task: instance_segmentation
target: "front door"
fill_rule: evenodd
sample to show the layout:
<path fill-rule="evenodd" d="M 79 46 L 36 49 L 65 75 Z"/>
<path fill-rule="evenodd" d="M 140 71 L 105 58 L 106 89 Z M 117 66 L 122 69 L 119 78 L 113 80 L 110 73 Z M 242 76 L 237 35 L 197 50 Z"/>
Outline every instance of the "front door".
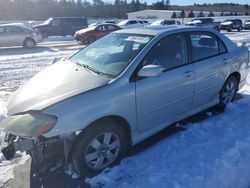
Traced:
<path fill-rule="evenodd" d="M 136 90 L 137 112 L 139 131 L 145 131 L 153 128 L 165 126 L 183 116 L 190 110 L 192 109 L 192 104 L 194 89 L 195 75 L 194 64 L 188 64 L 187 47 L 185 37 L 183 34 L 174 34 L 163 39 L 158 43 L 155 46 L 148 54 L 143 62 L 144 65 L 155 64 L 162 66 L 164 70 L 160 76 L 156 77 L 151 77 L 140 79 L 136 82 Z"/>

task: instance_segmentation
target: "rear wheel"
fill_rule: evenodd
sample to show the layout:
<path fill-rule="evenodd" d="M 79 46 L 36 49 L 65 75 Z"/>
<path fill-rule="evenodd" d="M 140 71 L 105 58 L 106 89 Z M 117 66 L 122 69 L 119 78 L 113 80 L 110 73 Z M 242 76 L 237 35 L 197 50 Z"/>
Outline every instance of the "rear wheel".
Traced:
<path fill-rule="evenodd" d="M 224 109 L 228 103 L 232 102 L 236 94 L 238 87 L 238 83 L 237 79 L 233 76 L 230 76 L 226 81 L 223 86 L 220 92 L 219 96 L 220 104 L 219 102 L 219 107 L 222 109 Z"/>
<path fill-rule="evenodd" d="M 72 162 L 75 168 L 81 175 L 90 177 L 100 172 L 105 168 L 113 165 L 117 163 L 125 154 L 127 149 L 128 143 L 127 135 L 123 128 L 115 121 L 110 120 L 108 121 L 102 121 L 96 124 L 91 127 L 86 131 L 79 135 L 75 144 L 72 150 Z"/>
<path fill-rule="evenodd" d="M 29 38 L 27 40 L 26 38 L 24 42 L 23 43 L 23 47 L 28 48 L 34 48 L 36 45 L 36 43 L 33 39 Z"/>

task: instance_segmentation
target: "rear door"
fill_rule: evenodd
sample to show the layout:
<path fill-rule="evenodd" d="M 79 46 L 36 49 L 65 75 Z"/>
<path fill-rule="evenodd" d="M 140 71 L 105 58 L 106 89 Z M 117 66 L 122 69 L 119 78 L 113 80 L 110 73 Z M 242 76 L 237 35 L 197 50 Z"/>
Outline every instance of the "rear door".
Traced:
<path fill-rule="evenodd" d="M 194 97 L 193 108 L 199 108 L 208 105 L 217 99 L 220 90 L 228 74 L 230 67 L 230 61 L 225 46 L 219 38 L 215 34 L 208 32 L 191 32 L 190 37 L 192 53 L 192 62 L 194 63 L 196 71 L 195 92 Z"/>
<path fill-rule="evenodd" d="M 139 128 L 142 132 L 159 127 L 165 126 L 179 119 L 177 118 L 183 117 L 191 109 L 194 91 L 195 74 L 194 65 L 188 63 L 188 56 L 185 35 L 183 34 L 174 34 L 163 39 L 155 45 L 145 58 L 143 62 L 144 65 L 155 64 L 160 65 L 164 68 L 164 72 L 159 77 L 149 77 L 136 81 L 136 90 L 137 112 L 138 122 Z"/>

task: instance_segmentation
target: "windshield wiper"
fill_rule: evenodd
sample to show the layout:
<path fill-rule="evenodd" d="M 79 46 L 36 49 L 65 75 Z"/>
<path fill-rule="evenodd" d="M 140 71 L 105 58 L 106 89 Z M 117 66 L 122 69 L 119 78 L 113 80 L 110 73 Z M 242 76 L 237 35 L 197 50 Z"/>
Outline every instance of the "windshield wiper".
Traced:
<path fill-rule="evenodd" d="M 99 75 L 104 75 L 109 77 L 113 77 L 114 76 L 106 73 L 104 73 L 102 72 L 89 66 L 88 65 L 77 62 L 76 63 L 76 64 L 81 66 L 90 71 L 95 73 Z"/>

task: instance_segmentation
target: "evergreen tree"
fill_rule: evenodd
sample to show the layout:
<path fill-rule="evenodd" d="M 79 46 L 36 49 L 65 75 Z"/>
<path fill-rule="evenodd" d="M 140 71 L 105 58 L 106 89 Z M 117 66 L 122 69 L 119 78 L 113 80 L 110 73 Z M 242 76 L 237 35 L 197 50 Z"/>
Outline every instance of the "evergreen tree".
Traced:
<path fill-rule="evenodd" d="M 177 17 L 175 10 L 172 14 L 171 18 L 177 18 Z"/>
<path fill-rule="evenodd" d="M 204 11 L 200 11 L 197 17 L 205 17 L 205 16 L 203 12 Z"/>
<path fill-rule="evenodd" d="M 183 8 L 180 13 L 180 18 L 185 18 L 185 12 Z"/>
<path fill-rule="evenodd" d="M 193 11 L 191 10 L 188 15 L 189 18 L 191 18 L 195 17 Z"/>
<path fill-rule="evenodd" d="M 208 15 L 208 17 L 214 17 L 214 15 L 213 11 L 210 11 Z"/>

